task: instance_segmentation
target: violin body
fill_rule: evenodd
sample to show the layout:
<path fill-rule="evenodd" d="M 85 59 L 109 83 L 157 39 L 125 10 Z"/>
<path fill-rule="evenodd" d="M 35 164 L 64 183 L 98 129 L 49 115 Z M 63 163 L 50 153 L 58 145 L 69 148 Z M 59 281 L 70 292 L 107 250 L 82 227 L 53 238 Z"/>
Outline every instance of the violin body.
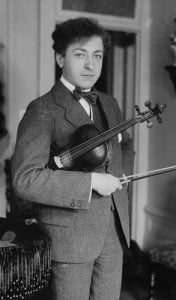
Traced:
<path fill-rule="evenodd" d="M 91 171 L 100 166 L 109 160 L 111 156 L 111 151 L 112 149 L 110 141 L 107 141 L 96 147 L 86 153 L 75 159 L 75 164 L 74 164 L 78 170 L 84 170 Z M 91 124 L 85 124 L 76 130 L 72 137 L 72 147 L 82 144 L 95 137 L 99 136 L 101 132 L 95 125 Z"/>
<path fill-rule="evenodd" d="M 111 141 L 107 141 L 90 150 L 87 148 L 85 154 L 81 154 L 82 147 L 79 146 L 83 144 L 83 152 L 85 152 L 84 144 L 89 146 L 89 141 L 99 136 L 101 132 L 95 125 L 91 124 L 85 124 L 77 129 L 72 136 L 71 141 L 67 149 L 62 150 L 59 154 L 57 151 L 57 146 L 52 144 L 50 157 L 48 167 L 54 170 L 59 169 L 79 170 L 86 171 L 91 171 L 105 163 L 110 160 L 112 149 Z M 53 158 L 56 156 L 60 157 L 61 161 L 60 161 L 63 166 L 57 168 Z M 71 151 L 68 150 L 71 149 Z M 76 151 L 73 150 L 76 149 Z"/>

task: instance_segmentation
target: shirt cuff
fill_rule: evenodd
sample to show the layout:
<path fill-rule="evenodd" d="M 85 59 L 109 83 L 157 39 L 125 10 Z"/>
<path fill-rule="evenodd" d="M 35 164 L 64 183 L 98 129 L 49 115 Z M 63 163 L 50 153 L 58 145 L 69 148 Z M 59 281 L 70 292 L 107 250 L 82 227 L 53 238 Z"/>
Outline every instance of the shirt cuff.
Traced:
<path fill-rule="evenodd" d="M 118 135 L 118 142 L 119 144 L 122 140 L 122 134 L 120 132 Z"/>
<path fill-rule="evenodd" d="M 89 204 L 91 202 L 92 194 L 92 172 L 91 174 L 91 181 L 90 192 L 88 202 Z"/>

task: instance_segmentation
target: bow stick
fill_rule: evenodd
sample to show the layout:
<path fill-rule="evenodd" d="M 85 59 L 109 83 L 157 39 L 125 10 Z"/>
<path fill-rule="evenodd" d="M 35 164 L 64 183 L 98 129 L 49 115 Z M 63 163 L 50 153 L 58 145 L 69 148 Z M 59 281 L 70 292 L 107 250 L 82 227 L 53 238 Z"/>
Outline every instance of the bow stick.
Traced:
<path fill-rule="evenodd" d="M 141 173 L 131 175 L 119 178 L 120 182 L 123 184 L 128 183 L 134 181 L 135 181 L 149 177 L 161 174 L 170 172 L 176 170 L 176 165 L 172 166 L 159 169 L 154 170 Z"/>

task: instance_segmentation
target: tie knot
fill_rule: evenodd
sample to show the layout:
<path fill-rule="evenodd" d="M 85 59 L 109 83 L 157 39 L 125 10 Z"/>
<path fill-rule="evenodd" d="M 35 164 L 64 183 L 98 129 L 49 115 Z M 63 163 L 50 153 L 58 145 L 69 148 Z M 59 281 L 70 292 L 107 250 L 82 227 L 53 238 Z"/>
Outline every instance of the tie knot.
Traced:
<path fill-rule="evenodd" d="M 97 95 L 96 91 L 91 91 L 85 92 L 81 90 L 82 89 L 76 87 L 74 91 L 73 90 L 73 94 L 75 98 L 75 99 L 79 101 L 82 98 L 86 99 L 90 104 L 96 104 L 97 96 Z"/>

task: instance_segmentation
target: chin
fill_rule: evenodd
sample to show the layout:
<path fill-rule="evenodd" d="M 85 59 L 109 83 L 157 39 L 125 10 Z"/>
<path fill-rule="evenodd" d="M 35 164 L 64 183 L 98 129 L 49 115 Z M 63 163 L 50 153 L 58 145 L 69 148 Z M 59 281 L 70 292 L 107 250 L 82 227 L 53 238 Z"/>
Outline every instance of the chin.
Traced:
<path fill-rule="evenodd" d="M 92 88 L 94 86 L 92 85 L 86 85 L 79 87 L 83 90 L 87 90 Z"/>
<path fill-rule="evenodd" d="M 94 86 L 95 82 L 89 82 L 87 83 L 83 82 L 85 83 L 80 83 L 79 86 L 81 89 L 90 89 Z"/>

